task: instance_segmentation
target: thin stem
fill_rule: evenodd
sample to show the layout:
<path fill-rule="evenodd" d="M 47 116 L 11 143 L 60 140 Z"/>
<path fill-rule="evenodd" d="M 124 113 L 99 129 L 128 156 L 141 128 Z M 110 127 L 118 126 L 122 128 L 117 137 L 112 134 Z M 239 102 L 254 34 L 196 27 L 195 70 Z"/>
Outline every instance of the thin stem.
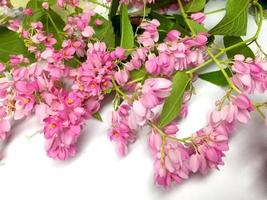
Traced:
<path fill-rule="evenodd" d="M 143 15 L 142 20 L 140 24 L 136 29 L 135 33 L 135 37 L 136 37 L 138 32 L 140 28 L 140 25 L 145 21 L 146 15 L 146 4 L 144 4 L 143 11 Z"/>
<path fill-rule="evenodd" d="M 163 138 L 167 138 L 171 140 L 180 142 L 185 143 L 189 143 L 187 142 L 193 138 L 190 137 L 182 138 L 178 138 L 170 136 L 166 134 L 158 127 L 153 123 L 149 121 L 148 124 L 151 128 L 155 129 Z"/>
<path fill-rule="evenodd" d="M 178 0 L 179 7 L 181 11 L 181 13 L 185 21 L 185 22 L 190 30 L 193 36 L 197 35 L 196 34 L 195 30 L 193 28 L 189 22 L 188 19 L 188 17 L 185 11 L 181 0 Z"/>
<path fill-rule="evenodd" d="M 209 49 L 207 51 L 212 60 L 213 60 L 220 69 L 225 77 L 230 87 L 231 88 L 236 91 L 236 92 L 240 94 L 241 92 L 232 82 L 229 77 L 224 68 L 220 62 L 212 53 Z"/>
<path fill-rule="evenodd" d="M 262 53 L 263 53 L 265 57 L 267 57 L 267 53 L 263 50 L 261 46 L 258 42 L 259 41 L 255 40 L 255 43 L 261 52 Z"/>
<path fill-rule="evenodd" d="M 59 36 L 60 36 L 60 32 L 57 26 L 49 13 L 47 12 L 48 17 L 50 20 L 56 31 L 58 35 Z M 62 42 L 61 39 L 61 37 L 59 37 L 60 42 Z"/>
<path fill-rule="evenodd" d="M 124 92 L 120 89 L 113 78 L 111 79 L 115 90 L 116 90 L 117 93 L 123 97 L 127 97 Z"/>
<path fill-rule="evenodd" d="M 209 12 L 206 12 L 205 15 L 208 15 L 220 12 L 227 10 L 225 8 L 221 8 L 221 9 L 214 10 Z"/>
<path fill-rule="evenodd" d="M 74 57 L 73 58 L 74 60 L 81 65 L 82 63 L 78 58 Z"/>
<path fill-rule="evenodd" d="M 261 109 L 260 108 L 261 106 L 254 103 L 253 106 L 254 108 L 265 121 L 265 115 Z"/>

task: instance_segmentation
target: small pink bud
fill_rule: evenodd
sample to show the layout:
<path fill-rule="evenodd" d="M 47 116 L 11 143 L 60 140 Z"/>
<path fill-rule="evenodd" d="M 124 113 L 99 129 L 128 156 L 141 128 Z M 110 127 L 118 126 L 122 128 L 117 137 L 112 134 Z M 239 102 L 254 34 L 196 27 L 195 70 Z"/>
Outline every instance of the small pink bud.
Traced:
<path fill-rule="evenodd" d="M 33 13 L 32 10 L 33 9 L 27 8 L 23 10 L 23 14 L 27 16 L 32 16 Z"/>
<path fill-rule="evenodd" d="M 49 8 L 49 3 L 48 2 L 44 2 L 43 1 L 42 6 L 45 10 L 48 10 Z"/>
<path fill-rule="evenodd" d="M 82 32 L 82 36 L 86 37 L 90 37 L 95 33 L 92 27 L 88 26 L 86 26 Z"/>
<path fill-rule="evenodd" d="M 5 69 L 4 65 L 1 63 L 0 64 L 0 73 L 4 71 Z"/>
<path fill-rule="evenodd" d="M 195 21 L 200 24 L 204 22 L 202 21 L 204 21 L 206 17 L 204 13 L 198 12 L 199 13 L 195 13 L 191 15 L 191 18 Z"/>
<path fill-rule="evenodd" d="M 125 49 L 121 48 L 122 47 L 117 47 L 114 52 L 114 54 L 117 59 L 121 59 L 121 60 L 125 58 Z"/>
<path fill-rule="evenodd" d="M 103 23 L 104 22 L 100 19 L 98 17 L 95 21 L 95 25 L 97 26 L 101 26 Z"/>
<path fill-rule="evenodd" d="M 124 70 L 120 70 L 120 71 L 115 72 L 115 79 L 117 83 L 121 86 L 125 85 L 125 84 L 129 79 L 129 75 L 128 71 Z"/>
<path fill-rule="evenodd" d="M 181 35 L 179 31 L 175 30 L 170 30 L 172 31 L 168 32 L 167 36 L 167 40 L 172 41 L 173 41 L 177 40 L 180 36 Z"/>
<path fill-rule="evenodd" d="M 200 164 L 199 155 L 195 154 L 194 154 L 190 156 L 189 164 L 191 171 L 195 173 L 196 172 L 197 172 L 200 166 Z"/>

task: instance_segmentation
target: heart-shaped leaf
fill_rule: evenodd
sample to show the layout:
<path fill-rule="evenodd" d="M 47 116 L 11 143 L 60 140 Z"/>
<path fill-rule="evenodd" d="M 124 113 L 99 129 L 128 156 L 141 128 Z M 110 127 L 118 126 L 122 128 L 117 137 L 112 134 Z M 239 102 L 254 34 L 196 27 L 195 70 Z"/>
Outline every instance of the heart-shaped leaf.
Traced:
<path fill-rule="evenodd" d="M 229 59 L 233 58 L 235 55 L 240 54 L 241 54 L 247 57 L 255 58 L 255 55 L 251 49 L 245 44 L 238 47 L 226 52 L 227 55 Z M 225 36 L 224 39 L 224 43 L 225 47 L 228 47 L 234 45 L 243 41 L 241 38 L 242 37 L 229 36 Z"/>
<path fill-rule="evenodd" d="M 23 40 L 19 37 L 18 33 L 11 31 L 8 29 L 4 27 L 0 27 L 0 61 L 5 62 L 7 62 L 9 59 L 10 55 L 19 54 L 21 54 L 27 57 L 31 56 L 30 55 L 27 49 Z"/>
<path fill-rule="evenodd" d="M 247 28 L 248 8 L 250 0 L 228 0 L 227 3 L 226 9 L 226 13 L 224 17 L 214 28 L 210 30 L 210 33 L 214 35 L 240 36 L 245 35 L 246 35 Z"/>

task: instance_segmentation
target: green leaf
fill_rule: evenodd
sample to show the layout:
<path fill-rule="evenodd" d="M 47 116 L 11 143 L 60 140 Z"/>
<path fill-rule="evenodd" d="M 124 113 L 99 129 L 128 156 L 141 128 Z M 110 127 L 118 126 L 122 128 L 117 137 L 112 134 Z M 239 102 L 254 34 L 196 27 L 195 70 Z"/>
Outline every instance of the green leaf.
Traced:
<path fill-rule="evenodd" d="M 64 64 L 72 68 L 76 68 L 81 65 L 81 61 L 78 60 L 80 59 L 76 56 L 73 56 L 75 57 L 70 60 L 66 60 L 65 59 Z"/>
<path fill-rule="evenodd" d="M 190 81 L 190 79 L 188 75 L 184 72 L 180 72 L 180 71 L 176 73 L 173 78 L 173 83 L 172 90 L 170 96 L 166 98 L 160 117 L 159 127 L 162 128 L 169 124 L 171 122 L 176 118 L 177 118 L 180 113 L 182 104 L 183 96 L 187 86 Z"/>
<path fill-rule="evenodd" d="M 194 30 L 196 34 L 205 32 L 209 32 L 208 31 L 203 25 L 198 23 L 194 21 L 189 19 L 188 22 Z"/>
<path fill-rule="evenodd" d="M 101 115 L 98 111 L 97 113 L 94 113 L 93 116 L 94 118 L 101 122 L 103 122 L 103 120 Z"/>
<path fill-rule="evenodd" d="M 132 49 L 134 46 L 134 35 L 133 30 L 128 14 L 128 10 L 127 5 L 123 4 L 121 6 L 121 11 L 120 15 L 121 19 L 121 41 L 120 46 L 123 48 L 128 49 Z"/>
<path fill-rule="evenodd" d="M 255 58 L 255 55 L 251 49 L 245 44 L 238 47 L 226 52 L 227 55 L 229 59 L 232 59 L 235 55 L 240 54 L 245 55 L 243 56 L 248 57 Z M 234 45 L 243 41 L 241 38 L 242 37 L 229 36 L 225 36 L 224 39 L 224 45 L 226 48 L 230 46 Z"/>
<path fill-rule="evenodd" d="M 204 8 L 206 4 L 206 0 L 191 0 L 184 8 L 186 12 L 192 13 L 193 12 L 198 12 L 202 10 L 204 9 L 202 8 Z"/>
<path fill-rule="evenodd" d="M 119 0 L 112 0 L 109 12 L 109 19 L 113 19 L 111 18 L 114 17 L 116 15 L 119 5 Z"/>
<path fill-rule="evenodd" d="M 134 70 L 130 72 L 130 76 L 132 81 L 136 80 L 140 80 L 140 81 L 145 79 L 147 76 L 147 74 L 144 68 L 144 67 L 141 68 L 137 70 Z"/>
<path fill-rule="evenodd" d="M 91 20 L 90 25 L 93 26 L 93 27 L 95 31 L 95 37 L 101 41 L 105 42 L 109 48 L 114 48 L 115 46 L 115 36 L 113 26 L 111 21 L 106 19 L 99 14 L 97 14 L 91 18 Z M 98 26 L 95 25 L 95 21 L 96 19 L 100 19 L 103 23 L 102 25 Z"/>
<path fill-rule="evenodd" d="M 210 30 L 210 33 L 216 35 L 239 36 L 246 35 L 247 29 L 248 8 L 248 7 L 250 0 L 228 0 L 226 7 L 226 13 L 224 17 L 214 28 Z"/>
<path fill-rule="evenodd" d="M 200 77 L 201 79 L 209 82 L 219 86 L 227 86 L 228 84 L 228 83 L 225 77 L 221 71 L 219 70 L 220 71 L 215 71 L 202 74 L 199 75 L 199 79 Z M 231 71 L 227 68 L 225 70 L 229 77 L 233 76 L 232 75 Z"/>
<path fill-rule="evenodd" d="M 18 33 L 11 31 L 8 29 L 4 27 L 0 27 L 0 61 L 5 62 L 9 61 L 9 59 L 10 55 L 17 54 L 21 54 L 27 57 L 31 56 L 30 55 L 25 45 L 23 40 L 19 37 Z"/>
<path fill-rule="evenodd" d="M 267 9 L 267 1 L 265 0 L 259 0 L 259 3 L 262 5 L 263 9 Z"/>
<path fill-rule="evenodd" d="M 62 36 L 60 32 L 62 31 L 65 25 L 65 23 L 59 15 L 51 9 L 49 9 L 41 19 L 41 22 L 42 20 L 44 26 L 44 30 L 48 33 L 52 33 L 56 39 L 57 41 L 56 45 L 55 43 L 56 48 L 59 48 L 61 45 L 62 39 L 63 41 Z"/>

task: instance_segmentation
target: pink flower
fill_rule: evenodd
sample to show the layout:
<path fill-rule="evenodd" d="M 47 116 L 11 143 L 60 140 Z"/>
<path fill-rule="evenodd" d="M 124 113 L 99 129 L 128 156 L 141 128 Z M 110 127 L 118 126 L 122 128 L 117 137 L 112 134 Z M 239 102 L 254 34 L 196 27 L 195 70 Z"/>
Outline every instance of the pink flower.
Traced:
<path fill-rule="evenodd" d="M 179 31 L 176 30 L 172 30 L 168 32 L 166 38 L 166 40 L 172 42 L 179 39 L 179 38 L 181 34 Z"/>
<path fill-rule="evenodd" d="M 154 107 L 162 103 L 163 99 L 170 95 L 172 83 L 170 80 L 162 78 L 149 78 L 151 79 L 147 79 L 144 84 L 142 90 L 142 94 L 140 100 L 145 107 L 150 108 Z"/>
<path fill-rule="evenodd" d="M 69 5 L 75 7 L 79 6 L 79 0 L 57 0 L 57 3 L 59 7 L 64 7 L 65 5 Z"/>
<path fill-rule="evenodd" d="M 9 23 L 8 28 L 11 30 L 16 32 L 17 31 L 18 31 L 21 26 L 21 19 L 11 19 L 13 20 L 9 20 Z"/>
<path fill-rule="evenodd" d="M 201 24 L 203 23 L 206 17 L 204 13 L 200 12 L 196 13 L 191 14 L 191 18 L 198 23 Z"/>
<path fill-rule="evenodd" d="M 251 102 L 248 97 L 242 94 L 238 96 L 234 99 L 233 104 L 237 106 L 238 110 L 237 112 L 237 116 L 236 116 L 238 121 L 242 123 L 247 123 L 250 119 L 250 112 L 253 111 L 253 107 Z"/>
<path fill-rule="evenodd" d="M 30 115 L 33 109 L 35 104 L 35 100 L 33 96 L 31 95 L 20 95 L 15 98 L 16 100 L 15 110 L 14 117 L 15 120 L 18 120 Z"/>
<path fill-rule="evenodd" d="M 86 26 L 82 32 L 81 31 L 82 36 L 83 36 L 87 38 L 91 37 L 95 32 L 94 31 L 92 27 L 90 26 Z"/>
<path fill-rule="evenodd" d="M 76 153 L 76 146 L 71 144 L 69 145 L 65 145 L 60 137 L 57 137 L 55 136 L 50 139 L 47 140 L 45 146 L 46 152 L 47 150 L 47 155 L 52 158 L 55 159 L 61 160 L 65 160 L 69 158 L 69 157 L 73 157 Z"/>
<path fill-rule="evenodd" d="M 69 93 L 64 99 L 64 102 L 67 107 L 72 108 L 76 108 L 80 106 L 81 104 L 81 100 L 76 93 L 77 92 L 73 92 Z"/>
<path fill-rule="evenodd" d="M 146 58 L 148 53 L 148 49 L 146 48 L 138 48 L 136 51 L 132 52 L 131 57 L 132 59 L 128 62 L 125 64 L 125 69 L 129 71 L 131 71 L 135 69 L 138 69 L 143 65 L 147 58 Z"/>
<path fill-rule="evenodd" d="M 48 2 L 44 2 L 43 1 L 42 6 L 45 10 L 48 10 L 49 8 L 49 3 Z"/>
<path fill-rule="evenodd" d="M 157 30 L 157 29 L 160 25 L 159 21 L 155 19 L 154 19 L 150 21 L 145 21 L 141 23 L 140 27 L 146 31 L 140 35 L 139 35 L 137 39 L 139 43 L 143 45 L 145 47 L 149 47 L 153 46 L 155 42 L 157 42 L 159 38 L 159 34 Z"/>
<path fill-rule="evenodd" d="M 159 61 L 158 60 L 155 54 L 151 54 L 148 56 L 148 60 L 145 64 L 145 67 L 148 73 L 155 75 L 159 75 L 161 71 L 161 69 L 159 65 L 158 64 Z"/>
<path fill-rule="evenodd" d="M 56 120 L 56 117 L 49 117 L 45 119 L 44 120 L 45 125 L 44 128 L 44 132 L 45 138 L 50 139 L 48 138 L 52 138 L 55 135 L 59 133 L 60 133 L 62 126 L 59 119 Z"/>
<path fill-rule="evenodd" d="M 120 86 L 124 86 L 127 82 L 129 79 L 129 75 L 128 71 L 124 70 L 120 70 L 120 71 L 115 72 L 114 76 L 116 81 Z"/>
<path fill-rule="evenodd" d="M 33 13 L 31 8 L 27 8 L 23 10 L 23 14 L 27 16 L 32 16 Z"/>
<path fill-rule="evenodd" d="M 104 22 L 100 19 L 98 17 L 95 21 L 95 25 L 97 26 L 101 26 L 103 23 Z"/>
<path fill-rule="evenodd" d="M 5 68 L 5 67 L 1 62 L 0 64 L 0 73 L 4 72 Z"/>
<path fill-rule="evenodd" d="M 11 128 L 11 126 L 9 120 L 5 119 L 0 119 L 0 138 L 1 140 L 5 140 L 7 137 Z"/>
<path fill-rule="evenodd" d="M 190 171 L 188 164 L 189 156 L 189 151 L 181 144 L 177 142 L 172 141 L 166 138 L 165 144 L 162 143 L 161 136 L 153 130 L 148 139 L 150 149 L 153 155 L 155 160 L 154 167 L 154 179 L 157 184 L 168 188 L 173 181 L 178 183 L 182 182 L 183 179 L 187 179 L 189 177 Z"/>
<path fill-rule="evenodd" d="M 232 67 L 235 74 L 232 79 L 235 85 L 241 90 L 248 93 L 260 92 L 262 93 L 266 91 L 267 89 L 267 61 L 259 56 L 257 56 L 254 60 L 250 58 L 245 59 L 245 57 L 241 55 L 236 55 L 235 57 L 235 61 Z"/>
<path fill-rule="evenodd" d="M 118 59 L 123 60 L 127 57 L 125 55 L 125 50 L 123 48 L 119 47 L 117 47 L 112 53 L 111 51 L 111 57 L 114 59 Z"/>
<path fill-rule="evenodd" d="M 203 174 L 206 174 L 209 170 L 210 169 L 217 168 L 218 165 L 223 165 L 222 157 L 225 156 L 223 152 L 228 150 L 229 149 L 228 144 L 228 137 L 218 132 L 211 127 L 207 126 L 207 127 L 194 134 L 192 140 L 194 144 L 197 151 L 197 154 L 193 154 L 193 158 L 190 158 L 190 168 L 194 174 L 197 170 L 198 171 Z"/>
<path fill-rule="evenodd" d="M 11 55 L 10 58 L 10 62 L 11 66 L 15 66 L 22 63 L 24 60 L 24 59 L 23 55 Z"/>
<path fill-rule="evenodd" d="M 129 105 L 123 104 L 125 105 L 120 106 L 120 107 L 117 111 L 112 113 L 112 127 L 108 134 L 111 141 L 114 141 L 116 144 L 116 150 L 119 156 L 125 156 L 128 151 L 128 145 L 132 143 L 136 140 L 136 134 L 135 130 L 131 129 L 128 123 L 129 116 L 129 112 L 131 108 Z"/>

